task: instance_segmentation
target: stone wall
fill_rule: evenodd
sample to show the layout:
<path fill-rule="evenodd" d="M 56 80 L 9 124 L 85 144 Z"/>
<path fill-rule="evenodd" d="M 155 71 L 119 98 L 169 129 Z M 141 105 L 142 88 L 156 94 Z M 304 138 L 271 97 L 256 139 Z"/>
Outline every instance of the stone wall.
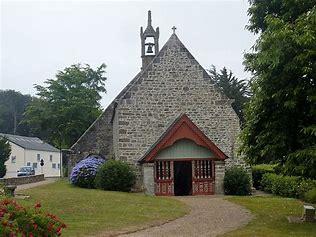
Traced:
<path fill-rule="evenodd" d="M 119 159 L 135 165 L 144 154 L 157 140 L 161 135 L 180 114 L 186 113 L 193 122 L 229 157 L 233 157 L 235 140 L 239 130 L 239 121 L 237 116 L 231 106 L 231 100 L 229 99 L 218 90 L 205 71 L 197 62 L 182 44 L 179 40 L 176 35 L 173 35 L 166 44 L 155 59 L 153 64 L 149 65 L 131 89 L 127 91 L 120 101 L 117 108 L 117 123 L 118 135 L 114 142 L 117 148 L 115 156 Z"/>
<path fill-rule="evenodd" d="M 100 116 L 88 129 L 75 144 L 71 147 L 72 153 L 68 154 L 69 158 L 69 164 L 68 162 L 69 169 L 70 173 L 72 169 L 77 162 L 81 160 L 85 157 L 90 154 L 95 154 L 100 155 L 107 158 L 112 158 L 113 154 L 113 128 L 112 124 L 114 109 L 114 103 L 112 103 Z"/>
<path fill-rule="evenodd" d="M 143 165 L 143 169 L 142 173 L 143 177 L 143 185 L 145 193 L 150 195 L 154 195 L 155 191 L 154 182 L 154 164 L 152 163 L 148 163 Z"/>
<path fill-rule="evenodd" d="M 224 183 L 223 185 L 225 173 L 225 161 L 215 161 L 215 194 L 224 194 Z"/>
<path fill-rule="evenodd" d="M 25 184 L 34 183 L 42 181 L 44 181 L 44 174 L 41 174 L 39 175 L 24 176 L 20 177 L 5 178 L 1 178 L 0 181 L 0 182 L 4 184 L 5 185 L 20 185 Z"/>

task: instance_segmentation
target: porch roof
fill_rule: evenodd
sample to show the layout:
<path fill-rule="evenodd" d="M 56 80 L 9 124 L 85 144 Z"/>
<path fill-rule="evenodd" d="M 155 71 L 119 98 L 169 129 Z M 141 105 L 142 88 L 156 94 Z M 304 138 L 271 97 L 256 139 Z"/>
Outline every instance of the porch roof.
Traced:
<path fill-rule="evenodd" d="M 182 114 L 177 117 L 174 121 L 168 128 L 159 138 L 148 150 L 144 155 L 138 162 L 143 163 L 153 162 L 157 154 L 162 150 L 172 145 L 177 141 L 181 139 L 189 139 L 194 141 L 198 145 L 208 148 L 214 155 L 215 159 L 222 160 L 228 158 L 226 154 L 219 149 L 198 127 L 194 124 L 186 114 Z"/>

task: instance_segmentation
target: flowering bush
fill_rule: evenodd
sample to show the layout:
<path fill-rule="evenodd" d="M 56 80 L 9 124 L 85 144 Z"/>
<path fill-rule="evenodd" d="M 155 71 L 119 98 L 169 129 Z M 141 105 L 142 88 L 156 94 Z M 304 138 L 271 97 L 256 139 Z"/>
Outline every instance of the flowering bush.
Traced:
<path fill-rule="evenodd" d="M 101 164 L 102 165 L 105 161 L 106 160 L 98 156 L 92 155 L 91 155 L 86 158 L 82 160 L 78 163 L 76 165 L 73 169 L 71 173 L 70 178 L 71 183 L 77 186 L 87 188 L 94 188 L 95 186 L 94 184 L 97 171 Z"/>
<path fill-rule="evenodd" d="M 38 236 L 49 237 L 60 236 L 63 228 L 66 228 L 66 225 L 62 222 L 54 215 L 47 213 L 42 212 L 40 203 L 38 203 L 32 208 L 25 208 L 16 203 L 14 200 L 9 199 L 5 199 L 0 202 L 0 236 L 5 236 L 15 237 L 19 236 L 26 237 L 33 237 Z"/>

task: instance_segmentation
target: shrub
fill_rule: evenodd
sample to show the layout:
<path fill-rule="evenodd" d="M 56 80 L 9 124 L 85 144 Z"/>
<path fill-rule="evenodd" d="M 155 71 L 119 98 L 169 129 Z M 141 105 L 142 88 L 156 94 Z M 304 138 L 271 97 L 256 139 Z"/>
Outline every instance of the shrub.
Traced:
<path fill-rule="evenodd" d="M 106 161 L 102 158 L 98 156 L 92 155 L 91 155 L 86 158 L 82 160 L 78 163 L 76 165 L 73 169 L 70 176 L 70 182 L 75 185 L 80 187 L 87 188 L 95 188 L 95 179 L 97 171 L 101 165 Z"/>
<path fill-rule="evenodd" d="M 11 147 L 8 141 L 5 137 L 0 136 L 0 178 L 4 177 L 6 173 L 6 167 L 5 162 L 9 159 L 11 152 Z"/>
<path fill-rule="evenodd" d="M 304 198 L 305 201 L 311 203 L 316 203 L 316 187 L 312 189 L 305 193 Z"/>
<path fill-rule="evenodd" d="M 246 170 L 240 167 L 232 167 L 225 172 L 224 182 L 224 186 L 225 194 L 234 195 L 249 195 L 251 192 L 251 184 L 250 177 Z"/>
<path fill-rule="evenodd" d="M 98 171 L 95 181 L 96 181 L 96 187 L 104 190 L 117 191 L 122 191 L 126 192 L 130 191 L 135 182 L 136 176 L 134 170 L 127 164 L 121 161 L 113 160 L 109 160 L 109 161 L 102 165 Z"/>
<path fill-rule="evenodd" d="M 273 179 L 275 174 L 267 173 L 268 174 L 264 174 L 261 180 L 261 187 L 262 187 L 264 191 L 271 193 L 272 191 L 272 185 Z"/>
<path fill-rule="evenodd" d="M 67 228 L 65 224 L 55 216 L 51 214 L 42 212 L 41 207 L 39 203 L 34 206 L 34 208 L 25 208 L 16 203 L 14 200 L 9 199 L 5 199 L 0 202 L 0 216 L 1 220 L 0 227 L 0 236 L 27 236 L 31 237 L 36 236 L 60 236 L 63 228 Z"/>
<path fill-rule="evenodd" d="M 311 189 L 316 188 L 316 180 L 306 179 L 302 179 L 299 185 L 298 190 L 298 197 L 304 199 L 306 192 L 310 191 Z"/>
<path fill-rule="evenodd" d="M 304 197 L 304 193 L 308 191 L 314 187 L 316 187 L 316 181 L 314 180 L 307 179 L 307 180 L 297 176 L 286 176 L 268 173 L 269 174 L 264 174 L 262 180 L 261 184 L 262 184 L 264 191 L 272 193 L 276 195 L 284 196 L 285 197 L 300 198 Z"/>
<path fill-rule="evenodd" d="M 274 169 L 275 165 L 267 165 L 263 164 L 261 165 L 257 165 L 252 167 L 252 177 L 253 185 L 256 189 L 260 189 L 262 188 L 261 181 L 264 174 L 269 173 L 274 173 Z"/>
<path fill-rule="evenodd" d="M 6 173 L 7 169 L 6 171 L 6 165 L 4 163 L 0 162 L 0 178 L 4 177 Z"/>

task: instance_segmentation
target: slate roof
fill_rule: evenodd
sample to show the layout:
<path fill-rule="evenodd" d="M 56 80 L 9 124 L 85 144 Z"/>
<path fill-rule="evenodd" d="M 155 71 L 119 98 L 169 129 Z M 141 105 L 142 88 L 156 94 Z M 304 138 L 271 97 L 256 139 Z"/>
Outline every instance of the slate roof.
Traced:
<path fill-rule="evenodd" d="M 25 149 L 31 150 L 48 151 L 55 152 L 59 152 L 59 149 L 58 149 L 36 137 L 30 137 L 14 135 L 10 134 L 6 134 L 0 133 L 0 136 L 4 137 L 10 141 L 11 142 Z"/>

